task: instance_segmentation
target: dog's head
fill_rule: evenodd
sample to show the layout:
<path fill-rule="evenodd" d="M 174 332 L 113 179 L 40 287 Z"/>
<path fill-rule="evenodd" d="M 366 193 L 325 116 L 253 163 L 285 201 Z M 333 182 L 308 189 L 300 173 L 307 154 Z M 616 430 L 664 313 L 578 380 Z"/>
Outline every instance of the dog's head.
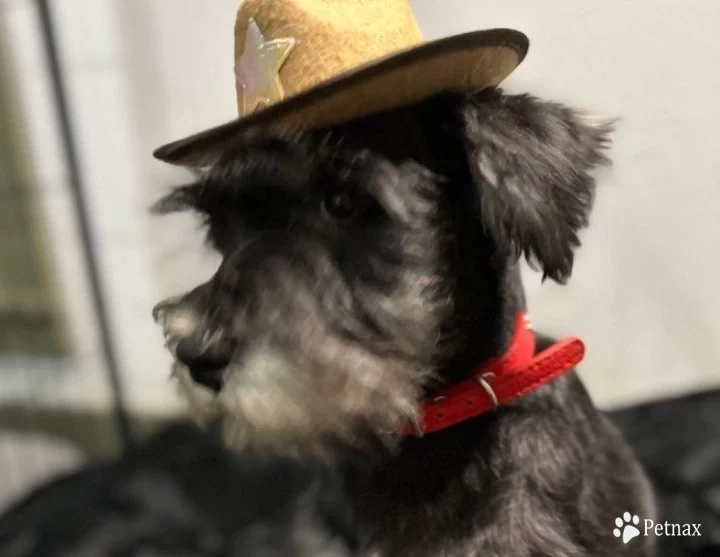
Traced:
<path fill-rule="evenodd" d="M 474 95 L 449 95 L 341 127 L 289 136 L 257 134 L 233 145 L 196 183 L 177 188 L 155 206 L 158 213 L 193 209 L 205 219 L 210 243 L 223 257 L 213 278 L 190 292 L 157 305 L 155 316 L 163 325 L 185 391 L 200 409 L 223 414 L 231 441 L 248 444 L 265 443 L 284 450 L 326 451 L 334 443 L 380 438 L 404 420 L 413 419 L 423 392 L 438 370 L 470 345 L 483 345 L 488 339 L 467 337 L 468 323 L 490 323 L 502 294 L 502 278 L 522 254 L 547 276 L 561 283 L 570 275 L 579 229 L 586 224 L 595 188 L 589 171 L 601 162 L 610 128 L 563 106 L 493 90 Z"/>

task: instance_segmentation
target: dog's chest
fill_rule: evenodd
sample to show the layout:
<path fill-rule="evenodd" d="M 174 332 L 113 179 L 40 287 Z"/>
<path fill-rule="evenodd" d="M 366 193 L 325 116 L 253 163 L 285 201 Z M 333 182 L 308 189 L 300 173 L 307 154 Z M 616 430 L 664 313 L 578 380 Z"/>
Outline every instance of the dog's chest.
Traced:
<path fill-rule="evenodd" d="M 583 555 L 618 557 L 625 555 L 649 555 L 648 550 L 619 546 L 611 531 L 614 508 L 636 508 L 645 513 L 646 482 L 623 441 L 596 411 L 574 372 L 518 404 L 490 413 L 444 434 L 409 443 L 401 455 L 353 487 L 353 497 L 359 511 L 359 520 L 367 525 L 372 541 L 363 555 L 369 557 L 464 557 L 552 555 L 556 557 Z"/>

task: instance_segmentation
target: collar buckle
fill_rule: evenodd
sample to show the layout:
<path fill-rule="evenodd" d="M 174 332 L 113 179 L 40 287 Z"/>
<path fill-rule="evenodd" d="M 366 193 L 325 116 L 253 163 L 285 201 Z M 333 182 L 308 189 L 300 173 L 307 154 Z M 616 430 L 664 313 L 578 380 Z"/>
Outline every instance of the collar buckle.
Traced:
<path fill-rule="evenodd" d="M 493 405 L 493 409 L 497 409 L 499 405 L 498 397 L 491 386 L 486 379 L 490 377 L 495 377 L 495 373 L 491 372 L 486 372 L 474 378 L 487 394 L 491 401 Z"/>

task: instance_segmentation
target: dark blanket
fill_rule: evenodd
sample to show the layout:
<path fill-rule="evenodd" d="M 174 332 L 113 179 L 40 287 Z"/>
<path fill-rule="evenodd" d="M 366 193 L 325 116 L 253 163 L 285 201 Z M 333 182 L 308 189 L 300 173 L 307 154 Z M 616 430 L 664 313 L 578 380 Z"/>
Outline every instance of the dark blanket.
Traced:
<path fill-rule="evenodd" d="M 612 418 L 620 427 L 640 458 L 653 482 L 660 507 L 660 521 L 675 524 L 700 524 L 701 537 L 677 537 L 663 536 L 657 539 L 661 557 L 686 557 L 691 556 L 720 557 L 720 390 L 633 407 L 611 413 Z"/>
<path fill-rule="evenodd" d="M 157 557 L 345 557 L 352 554 L 356 536 L 336 478 L 322 467 L 248 455 L 233 455 L 219 446 L 218 442 L 188 427 L 172 427 L 153 440 L 115 462 L 99 465 L 56 481 L 35 492 L 0 519 L 0 557 L 127 557 L 139 555 Z M 660 506 L 660 521 L 675 524 L 700 524 L 701 537 L 662 537 L 657 541 L 661 557 L 720 557 L 720 390 L 636 407 L 610 413 L 635 449 L 653 481 Z"/>
<path fill-rule="evenodd" d="M 354 553 L 355 533 L 341 491 L 339 478 L 320 465 L 247 454 L 237 455 L 225 450 L 215 438 L 203 435 L 194 427 L 173 426 L 145 444 L 116 461 L 92 467 L 53 482 L 38 490 L 0 519 L 0 557 L 348 557 Z"/>

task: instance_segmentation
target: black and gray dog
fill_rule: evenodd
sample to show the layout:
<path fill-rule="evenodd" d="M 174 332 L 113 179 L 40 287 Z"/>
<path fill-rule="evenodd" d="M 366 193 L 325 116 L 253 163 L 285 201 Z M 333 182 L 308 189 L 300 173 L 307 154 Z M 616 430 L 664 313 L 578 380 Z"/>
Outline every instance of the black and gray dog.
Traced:
<path fill-rule="evenodd" d="M 590 172 L 604 161 L 611 126 L 564 106 L 494 89 L 471 95 L 448 94 L 330 129 L 287 135 L 255 132 L 234 144 L 196 183 L 178 188 L 155 206 L 159 213 L 193 209 L 205 218 L 210 242 L 224 257 L 212 279 L 184 295 L 160 304 L 154 312 L 176 357 L 175 373 L 198 414 L 223 416 L 229 443 L 297 456 L 323 456 L 345 470 L 348 491 L 366 535 L 365 554 L 376 556 L 594 556 L 651 555 L 651 537 L 641 537 L 625 545 L 612 534 L 616 518 L 625 512 L 653 518 L 652 496 L 642 471 L 620 435 L 596 408 L 574 372 L 515 402 L 451 428 L 420 438 L 395 435 L 398 425 L 414 419 L 423 400 L 468 377 L 479 364 L 504 352 L 511 336 L 515 313 L 526 309 L 518 264 L 522 255 L 550 279 L 563 283 L 571 274 L 579 230 L 587 224 L 596 186 Z"/>

